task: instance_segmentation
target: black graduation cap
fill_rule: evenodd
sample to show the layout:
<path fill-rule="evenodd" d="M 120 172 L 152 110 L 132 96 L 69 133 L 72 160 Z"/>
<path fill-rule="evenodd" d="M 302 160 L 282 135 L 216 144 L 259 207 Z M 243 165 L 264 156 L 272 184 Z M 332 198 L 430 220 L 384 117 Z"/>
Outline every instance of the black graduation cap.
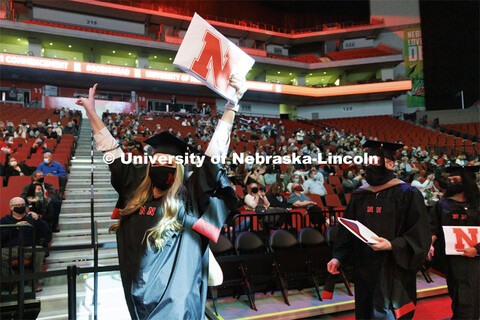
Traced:
<path fill-rule="evenodd" d="M 398 143 L 394 143 L 382 141 L 371 140 L 367 140 L 363 145 L 363 148 L 368 148 L 368 151 L 369 155 L 375 155 L 385 157 L 391 160 L 394 160 L 395 155 L 396 151 L 404 146 L 403 144 Z"/>
<path fill-rule="evenodd" d="M 450 166 L 448 167 L 444 170 L 452 176 L 457 176 L 455 175 L 461 176 L 462 174 L 463 173 L 473 178 L 475 177 L 475 173 L 480 170 L 480 166 Z"/>
<path fill-rule="evenodd" d="M 151 146 L 155 149 L 155 153 L 162 153 L 174 155 L 185 155 L 185 153 L 200 153 L 197 149 L 190 145 L 186 143 L 182 140 L 171 134 L 167 131 L 164 131 L 156 135 L 152 136 L 143 142 Z"/>

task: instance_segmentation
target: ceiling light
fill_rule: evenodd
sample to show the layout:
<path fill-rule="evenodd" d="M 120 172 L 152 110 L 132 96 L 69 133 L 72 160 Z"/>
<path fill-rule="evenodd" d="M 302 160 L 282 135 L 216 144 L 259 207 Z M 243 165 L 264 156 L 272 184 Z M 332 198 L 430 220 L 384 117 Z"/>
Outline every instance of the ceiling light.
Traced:
<path fill-rule="evenodd" d="M 5 49 L 2 51 L 6 52 L 8 50 Z"/>
<path fill-rule="evenodd" d="M 311 76 L 312 76 L 312 73 L 308 74 Z"/>
<path fill-rule="evenodd" d="M 117 52 L 114 50 L 111 52 L 115 54 Z"/>
<path fill-rule="evenodd" d="M 307 84 L 309 81 L 310 80 L 306 80 Z"/>
<path fill-rule="evenodd" d="M 324 81 L 323 77 L 322 80 L 323 81 Z"/>
<path fill-rule="evenodd" d="M 130 51 L 128 54 L 131 55 Z"/>
<path fill-rule="evenodd" d="M 326 72 L 323 72 L 323 74 L 326 74 Z"/>
<path fill-rule="evenodd" d="M 75 60 L 78 58 L 74 57 L 74 61 Z"/>
<path fill-rule="evenodd" d="M 289 75 L 292 75 L 292 73 L 289 73 Z"/>
<path fill-rule="evenodd" d="M 158 56 L 154 56 L 155 60 L 157 57 Z"/>
<path fill-rule="evenodd" d="M 54 58 L 57 58 L 56 54 L 55 56 L 54 54 Z"/>
<path fill-rule="evenodd" d="M 111 63 L 109 62 L 111 61 L 107 61 L 107 64 Z"/>
<path fill-rule="evenodd" d="M 165 70 L 168 70 L 168 68 L 165 68 Z"/>
<path fill-rule="evenodd" d="M 280 74 L 280 71 L 278 71 L 278 74 Z"/>
<path fill-rule="evenodd" d="M 171 61 L 172 59 L 170 56 L 169 60 Z"/>
<path fill-rule="evenodd" d="M 54 44 L 50 42 L 51 47 L 52 45 Z"/>
<path fill-rule="evenodd" d="M 68 45 L 69 48 L 73 47 L 71 46 L 73 45 Z"/>
<path fill-rule="evenodd" d="M 21 41 L 21 39 L 19 38 L 16 40 Z"/>

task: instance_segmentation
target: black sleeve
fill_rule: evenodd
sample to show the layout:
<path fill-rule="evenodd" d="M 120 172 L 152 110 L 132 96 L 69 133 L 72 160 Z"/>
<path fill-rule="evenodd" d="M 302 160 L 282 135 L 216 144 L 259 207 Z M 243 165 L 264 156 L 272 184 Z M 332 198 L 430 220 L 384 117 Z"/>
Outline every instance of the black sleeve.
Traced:
<path fill-rule="evenodd" d="M 353 251 L 354 243 L 355 238 L 353 234 L 346 229 L 343 225 L 340 225 L 336 240 L 336 245 L 334 249 L 332 257 L 337 259 L 343 264 L 349 257 Z M 356 206 L 356 200 L 358 195 L 353 194 L 350 201 L 347 206 L 345 212 L 344 217 L 348 219 L 356 220 L 355 210 Z"/>
<path fill-rule="evenodd" d="M 404 199 L 405 203 L 409 203 L 409 207 L 404 214 L 406 215 L 405 220 L 404 232 L 391 241 L 393 256 L 396 264 L 406 270 L 414 271 L 418 271 L 424 263 L 426 259 L 431 243 L 431 234 L 430 223 L 423 197 L 417 188 L 411 187 L 406 190 Z"/>
<path fill-rule="evenodd" d="M 434 205 L 429 212 L 430 226 L 431 231 L 432 235 L 438 236 L 442 231 L 441 219 L 442 207 L 442 206 L 439 200 L 435 205 Z"/>

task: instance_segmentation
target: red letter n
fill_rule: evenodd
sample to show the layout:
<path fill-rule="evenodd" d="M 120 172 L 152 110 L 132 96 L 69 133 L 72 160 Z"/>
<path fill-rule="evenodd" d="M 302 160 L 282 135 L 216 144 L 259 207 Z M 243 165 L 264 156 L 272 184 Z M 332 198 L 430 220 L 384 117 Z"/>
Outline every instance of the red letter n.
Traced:
<path fill-rule="evenodd" d="M 199 56 L 194 60 L 190 69 L 206 80 L 209 76 L 213 75 L 213 86 L 223 92 L 227 90 L 229 83 L 229 78 L 231 74 L 231 69 L 229 55 L 229 47 L 223 55 L 222 51 L 220 39 L 207 30 L 204 35 L 203 42 L 204 44 Z"/>
<path fill-rule="evenodd" d="M 468 229 L 468 231 L 470 235 L 470 237 L 469 238 L 462 229 L 458 228 L 453 228 L 453 231 L 456 237 L 456 242 L 455 249 L 460 250 L 466 249 L 465 248 L 463 243 L 463 239 L 467 243 L 469 247 L 474 247 L 477 243 L 478 245 L 477 236 L 477 229 Z"/>

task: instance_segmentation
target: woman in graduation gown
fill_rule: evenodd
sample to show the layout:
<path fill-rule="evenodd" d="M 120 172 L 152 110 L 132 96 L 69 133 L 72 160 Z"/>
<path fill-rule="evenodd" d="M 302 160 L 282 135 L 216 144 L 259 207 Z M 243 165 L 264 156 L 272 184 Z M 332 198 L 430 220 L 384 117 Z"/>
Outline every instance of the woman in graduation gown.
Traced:
<path fill-rule="evenodd" d="M 447 167 L 446 170 L 450 175 L 445 195 L 430 211 L 430 215 L 432 227 L 432 241 L 435 248 L 430 249 L 434 259 L 434 267 L 445 273 L 449 292 L 452 302 L 453 319 L 480 319 L 480 258 L 478 254 L 480 250 L 480 243 L 465 248 L 462 255 L 445 255 L 445 239 L 442 226 L 480 226 L 480 193 L 475 181 L 475 173 L 480 167 L 476 166 L 469 167 Z"/>
<path fill-rule="evenodd" d="M 395 178 L 391 170 L 395 153 L 403 145 L 369 140 L 363 145 L 369 155 L 377 155 L 380 159 L 378 165 L 371 164 L 366 167 L 366 179 L 368 183 L 353 192 L 344 217 L 359 221 L 379 236 L 377 244 L 366 245 L 343 227 L 339 230 L 336 247 L 333 252 L 333 258 L 328 264 L 328 272 L 337 275 L 339 266 L 345 262 L 353 251 L 354 255 L 355 311 L 356 319 L 412 319 L 416 304 L 416 274 L 426 260 L 431 241 L 428 216 L 422 195 L 419 190 Z"/>
<path fill-rule="evenodd" d="M 120 221 L 111 228 L 116 230 L 120 270 L 127 305 L 132 319 L 204 319 L 208 282 L 213 281 L 215 286 L 222 282 L 221 270 L 208 249 L 208 240 L 217 241 L 221 227 L 235 202 L 235 193 L 225 172 L 219 164 L 213 164 L 209 157 L 225 155 L 228 150 L 232 125 L 238 105 L 228 104 L 205 153 L 207 157 L 202 165 L 195 169 L 190 177 L 182 164 L 175 163 L 171 157 L 193 152 L 193 148 L 167 132 L 163 132 L 146 140 L 154 149 L 153 155 L 165 157 L 157 162 L 145 165 L 123 164 L 121 158 L 123 153 L 96 113 L 94 102 L 95 86 L 89 91 L 89 98 L 81 98 L 76 103 L 84 107 L 91 122 L 98 150 L 105 152 L 104 159 L 110 160 L 111 183 L 120 196 L 115 209 Z M 237 90 L 239 100 L 244 92 L 244 80 L 234 75 L 229 83 Z M 215 277 L 209 278 L 209 273 Z"/>

